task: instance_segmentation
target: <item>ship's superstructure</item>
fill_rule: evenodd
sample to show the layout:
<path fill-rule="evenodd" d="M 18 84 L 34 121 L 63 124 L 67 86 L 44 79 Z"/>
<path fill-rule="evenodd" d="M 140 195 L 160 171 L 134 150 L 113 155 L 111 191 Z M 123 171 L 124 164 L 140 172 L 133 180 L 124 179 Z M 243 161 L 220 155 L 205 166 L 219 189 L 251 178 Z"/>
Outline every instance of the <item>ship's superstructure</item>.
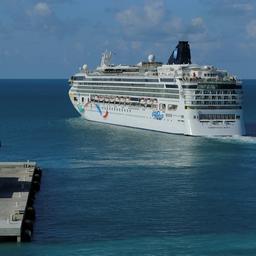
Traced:
<path fill-rule="evenodd" d="M 95 71 L 89 71 L 86 64 L 81 68 L 80 72 L 70 78 L 71 87 L 69 93 L 70 98 L 75 108 L 85 119 L 93 121 L 171 133 L 200 136 L 222 136 L 245 135 L 242 107 L 242 86 L 240 81 L 226 71 L 218 69 L 212 66 L 201 66 L 191 63 L 191 56 L 188 42 L 181 41 L 177 46 L 170 57 L 166 65 L 156 61 L 153 55 L 148 56 L 148 62 L 141 62 L 136 65 L 111 65 L 111 53 L 105 52 L 102 56 L 101 64 Z"/>

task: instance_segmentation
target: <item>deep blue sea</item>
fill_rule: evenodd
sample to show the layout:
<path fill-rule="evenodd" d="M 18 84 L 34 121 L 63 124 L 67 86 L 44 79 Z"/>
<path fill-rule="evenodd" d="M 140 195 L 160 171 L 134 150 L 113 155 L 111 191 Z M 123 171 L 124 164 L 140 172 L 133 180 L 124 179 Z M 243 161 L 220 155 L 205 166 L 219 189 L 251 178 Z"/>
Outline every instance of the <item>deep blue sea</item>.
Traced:
<path fill-rule="evenodd" d="M 174 135 L 87 122 L 78 116 L 68 98 L 68 85 L 66 80 L 0 80 L 0 139 L 2 143 L 0 150 L 0 161 L 36 161 L 43 170 L 41 190 L 37 196 L 35 205 L 37 216 L 32 243 L 23 244 L 9 243 L 0 243 L 0 255 L 22 256 L 27 255 L 45 256 L 100 255 L 220 255 L 256 255 L 256 100 L 256 80 L 244 80 L 244 109 L 248 136 L 233 138 L 205 138 Z"/>

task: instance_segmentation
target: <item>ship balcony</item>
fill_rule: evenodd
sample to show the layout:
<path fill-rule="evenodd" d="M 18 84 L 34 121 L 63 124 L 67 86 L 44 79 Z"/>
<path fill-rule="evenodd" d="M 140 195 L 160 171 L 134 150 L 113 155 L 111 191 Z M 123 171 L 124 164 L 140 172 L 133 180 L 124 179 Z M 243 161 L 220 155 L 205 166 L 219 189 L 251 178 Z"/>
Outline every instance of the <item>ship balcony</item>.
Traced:
<path fill-rule="evenodd" d="M 198 117 L 200 122 L 210 122 L 208 121 L 217 122 L 222 122 L 226 121 L 235 122 L 235 121 L 240 119 L 240 115 L 232 114 L 199 114 L 199 116 Z"/>
<path fill-rule="evenodd" d="M 201 77 L 183 77 L 178 79 L 184 83 L 196 83 L 201 85 L 202 84 L 228 84 L 233 85 L 234 83 L 237 85 L 241 85 L 242 83 L 241 81 L 236 79 L 233 77 L 213 77 L 209 78 Z"/>
<path fill-rule="evenodd" d="M 197 95 L 189 94 L 191 95 L 186 94 L 185 97 L 185 101 L 193 101 L 202 100 L 219 101 L 240 101 L 240 103 L 243 99 L 243 97 L 242 95 L 226 94 L 209 94 Z"/>
<path fill-rule="evenodd" d="M 242 107 L 242 102 L 238 100 L 186 100 L 184 101 L 185 107 L 185 109 L 195 108 L 196 109 L 204 108 L 213 109 L 228 109 L 226 108 L 233 109 L 231 108 L 237 109 L 241 109 Z"/>
<path fill-rule="evenodd" d="M 218 89 L 212 90 L 203 90 L 197 89 L 193 90 L 189 89 L 191 90 L 184 90 L 184 94 L 187 95 L 195 95 L 193 94 L 200 95 L 206 95 L 204 94 L 209 95 L 239 95 L 243 94 L 243 91 L 241 90 L 216 90 Z"/>

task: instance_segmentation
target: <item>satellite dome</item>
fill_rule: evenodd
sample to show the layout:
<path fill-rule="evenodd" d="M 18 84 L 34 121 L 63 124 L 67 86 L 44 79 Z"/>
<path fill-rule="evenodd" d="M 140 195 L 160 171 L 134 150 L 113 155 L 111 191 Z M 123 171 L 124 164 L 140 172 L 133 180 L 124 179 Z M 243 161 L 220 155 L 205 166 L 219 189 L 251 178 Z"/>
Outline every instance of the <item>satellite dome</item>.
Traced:
<path fill-rule="evenodd" d="M 152 54 L 151 53 L 148 57 L 148 61 L 151 63 L 155 61 L 155 56 Z"/>
<path fill-rule="evenodd" d="M 87 70 L 88 67 L 85 63 L 82 67 L 83 70 Z"/>

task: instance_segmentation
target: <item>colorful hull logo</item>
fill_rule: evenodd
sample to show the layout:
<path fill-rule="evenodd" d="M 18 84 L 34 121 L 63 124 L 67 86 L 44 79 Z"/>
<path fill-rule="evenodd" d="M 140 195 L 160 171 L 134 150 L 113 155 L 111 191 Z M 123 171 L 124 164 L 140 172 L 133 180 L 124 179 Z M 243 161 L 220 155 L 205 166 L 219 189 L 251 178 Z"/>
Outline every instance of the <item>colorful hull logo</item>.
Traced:
<path fill-rule="evenodd" d="M 81 114 L 85 112 L 87 110 L 90 103 L 91 102 L 88 102 L 84 104 L 84 105 L 80 103 L 77 104 L 77 108 L 78 110 Z"/>
<path fill-rule="evenodd" d="M 89 100 L 88 102 L 84 104 L 84 110 L 86 111 L 90 103 Z"/>
<path fill-rule="evenodd" d="M 104 114 L 102 111 L 99 105 L 97 103 L 96 105 L 96 109 L 99 114 L 105 119 L 108 117 L 109 113 L 107 110 Z"/>
<path fill-rule="evenodd" d="M 82 104 L 79 104 L 78 103 L 77 108 L 80 113 L 84 113 L 85 109 L 84 111 L 84 108 Z"/>
<path fill-rule="evenodd" d="M 164 117 L 164 113 L 163 113 L 159 111 L 153 111 L 152 113 L 152 117 L 157 120 L 162 120 Z"/>

